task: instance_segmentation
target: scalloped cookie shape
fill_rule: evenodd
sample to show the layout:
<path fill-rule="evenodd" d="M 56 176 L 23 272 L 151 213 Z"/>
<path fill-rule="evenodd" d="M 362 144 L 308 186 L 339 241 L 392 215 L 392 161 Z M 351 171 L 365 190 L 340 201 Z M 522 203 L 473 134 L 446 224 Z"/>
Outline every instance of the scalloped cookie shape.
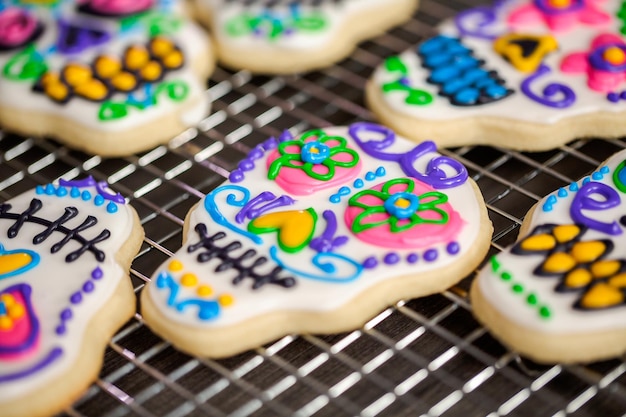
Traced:
<path fill-rule="evenodd" d="M 626 196 L 626 150 L 611 157 L 590 175 L 550 194 L 536 204 L 524 220 L 518 243 L 493 257 L 472 285 L 471 298 L 475 315 L 495 336 L 512 349 L 539 362 L 551 363 L 588 362 L 617 356 L 626 351 L 626 326 L 623 319 L 626 312 L 626 260 L 624 256 L 626 219 L 623 201 Z"/>
<path fill-rule="evenodd" d="M 254 148 L 231 174 L 229 180 L 206 195 L 188 214 L 185 222 L 183 248 L 158 268 L 141 295 L 142 314 L 148 326 L 182 350 L 196 355 L 218 357 L 233 355 L 292 333 L 332 333 L 357 328 L 386 307 L 402 299 L 423 296 L 445 290 L 470 273 L 478 264 L 488 250 L 492 229 L 481 194 L 461 163 L 439 153 L 432 141 L 415 145 L 398 136 L 391 129 L 372 123 L 356 123 L 349 126 L 310 130 L 296 137 L 286 132 L 278 138 L 271 138 Z"/>
<path fill-rule="evenodd" d="M 82 1 L 26 2 L 14 5 L 0 5 L 0 126 L 27 135 L 44 135 L 52 137 L 73 148 L 103 156 L 122 156 L 149 149 L 170 139 L 201 120 L 209 111 L 210 103 L 205 91 L 205 79 L 212 72 L 214 61 L 210 43 L 201 30 L 184 15 L 181 2 L 160 0 L 136 0 L 113 1 L 88 0 Z"/>
<path fill-rule="evenodd" d="M 489 6 L 481 6 L 463 11 L 439 27 L 439 33 L 402 53 L 388 58 L 375 70 L 366 87 L 366 101 L 381 122 L 416 141 L 429 139 L 444 147 L 474 144 L 486 144 L 519 150 L 538 151 L 554 148 L 576 138 L 593 137 L 615 138 L 626 134 L 626 25 L 626 12 L 621 1 L 571 0 L 558 1 L 544 0 L 495 1 Z"/>
<path fill-rule="evenodd" d="M 135 312 L 135 297 L 128 275 L 130 264 L 143 239 L 143 231 L 136 213 L 120 194 L 111 192 L 106 184 L 89 177 L 83 180 L 65 181 L 38 187 L 0 205 L 0 407 L 3 416 L 42 416 L 56 414 L 76 400 L 97 377 L 102 364 L 104 351 L 111 337 Z"/>
<path fill-rule="evenodd" d="M 418 0 L 255 0 L 251 1 L 237 0 L 195 0 L 196 15 L 211 28 L 216 44 L 217 53 L 220 63 L 235 69 L 246 69 L 257 73 L 276 74 L 289 74 L 323 68 L 347 57 L 359 42 L 373 37 L 409 19 L 417 6 Z"/>

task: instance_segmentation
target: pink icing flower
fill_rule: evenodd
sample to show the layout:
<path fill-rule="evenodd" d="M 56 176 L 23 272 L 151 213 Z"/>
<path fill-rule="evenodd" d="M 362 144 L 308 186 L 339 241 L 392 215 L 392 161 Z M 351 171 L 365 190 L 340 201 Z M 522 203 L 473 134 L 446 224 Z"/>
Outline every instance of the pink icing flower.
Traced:
<path fill-rule="evenodd" d="M 447 201 L 447 195 L 418 180 L 410 178 L 397 178 L 360 192 L 350 198 L 344 217 L 347 226 L 359 239 L 377 246 L 402 249 L 427 247 L 440 243 L 449 243 L 457 237 L 463 226 L 463 220 Z"/>
<path fill-rule="evenodd" d="M 561 63 L 560 68 L 564 73 L 575 74 L 587 73 L 588 79 L 588 86 L 595 91 L 606 92 L 611 92 L 626 80 L 626 44 L 620 36 L 608 33 L 596 36 L 593 40 L 589 51 L 578 52 L 572 53 L 566 56 Z"/>
<path fill-rule="evenodd" d="M 0 45 L 9 48 L 13 48 L 21 46 L 29 41 L 37 29 L 37 22 L 35 18 L 31 16 L 25 11 L 17 8 L 10 7 L 0 12 Z"/>
<path fill-rule="evenodd" d="M 580 23 L 591 26 L 601 26 L 609 23 L 611 19 L 610 15 L 604 12 L 598 8 L 597 4 L 602 2 L 602 0 L 535 0 L 531 3 L 522 5 L 511 12 L 507 20 L 510 25 L 517 29 L 522 29 L 528 26 L 544 23 L 553 31 L 557 32 L 566 31 L 573 28 L 576 24 Z"/>
<path fill-rule="evenodd" d="M 147 10 L 152 7 L 154 0 L 86 0 L 82 4 L 89 6 L 92 10 L 108 16 L 124 16 L 139 13 Z"/>
<path fill-rule="evenodd" d="M 347 140 L 340 136 L 328 136 L 323 130 L 315 130 L 304 133 L 299 139 L 280 143 L 277 150 L 270 155 L 267 160 L 268 178 L 273 179 L 285 190 L 294 195 L 309 195 L 317 191 L 339 185 L 356 177 L 360 171 L 361 165 L 357 152 L 347 146 Z"/>

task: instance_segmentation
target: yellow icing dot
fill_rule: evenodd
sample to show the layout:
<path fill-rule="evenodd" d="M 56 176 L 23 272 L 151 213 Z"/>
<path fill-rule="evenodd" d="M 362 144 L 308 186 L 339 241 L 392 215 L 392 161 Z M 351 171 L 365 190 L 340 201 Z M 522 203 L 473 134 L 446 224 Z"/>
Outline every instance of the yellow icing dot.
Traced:
<path fill-rule="evenodd" d="M 557 8 L 565 8 L 570 6 L 571 2 L 571 0 L 549 0 L 549 3 L 552 7 Z"/>
<path fill-rule="evenodd" d="M 579 227 L 575 225 L 559 225 L 553 229 L 553 234 L 559 243 L 563 243 L 568 242 L 575 238 L 575 237 L 579 235 L 580 231 Z"/>
<path fill-rule="evenodd" d="M 198 296 L 205 297 L 211 296 L 213 293 L 213 288 L 207 285 L 202 285 L 197 288 L 196 292 Z"/>
<path fill-rule="evenodd" d="M 101 77 L 106 78 L 110 78 L 114 76 L 120 72 L 122 67 L 121 62 L 117 59 L 112 57 L 104 56 L 100 56 L 95 62 L 94 67 L 97 74 Z"/>
<path fill-rule="evenodd" d="M 118 90 L 123 91 L 132 91 L 137 86 L 137 81 L 135 77 L 130 73 L 126 72 L 121 72 L 113 77 L 111 80 L 111 84 Z"/>
<path fill-rule="evenodd" d="M 143 67 L 147 64 L 150 58 L 149 54 L 146 48 L 139 46 L 131 46 L 127 51 L 125 55 L 125 61 L 127 68 L 131 70 L 131 71 L 138 70 Z"/>
<path fill-rule="evenodd" d="M 626 288 L 626 273 L 621 273 L 609 279 L 609 284 L 615 287 L 620 288 Z"/>
<path fill-rule="evenodd" d="M 102 100 L 108 95 L 108 89 L 104 83 L 96 79 L 92 79 L 88 81 L 75 87 L 75 93 L 78 95 L 88 99 L 97 101 Z"/>
<path fill-rule="evenodd" d="M 70 86 L 75 87 L 88 81 L 92 79 L 92 73 L 91 68 L 83 65 L 73 63 L 66 66 L 63 71 L 63 75 L 66 81 Z"/>
<path fill-rule="evenodd" d="M 620 48 L 616 46 L 611 46 L 606 49 L 603 54 L 603 58 L 610 63 L 616 65 L 623 64 L 626 59 L 626 53 Z"/>
<path fill-rule="evenodd" d="M 162 61 L 165 67 L 172 69 L 178 68 L 182 66 L 183 64 L 184 58 L 182 52 L 175 50 L 170 53 L 166 56 L 162 58 Z"/>
<path fill-rule="evenodd" d="M 586 242 L 579 242 L 574 245 L 570 253 L 575 258 L 578 263 L 587 263 L 592 262 L 599 258 L 605 251 L 606 247 L 604 243 L 600 241 L 588 241 Z"/>
<path fill-rule="evenodd" d="M 521 249 L 529 251 L 541 251 L 553 249 L 556 243 L 555 239 L 553 236 L 545 234 L 541 234 L 539 235 L 531 236 L 523 240 L 521 244 Z"/>
<path fill-rule="evenodd" d="M 231 305 L 234 303 L 234 298 L 232 295 L 228 294 L 223 294 L 219 296 L 218 301 L 221 306 L 226 307 L 227 307 Z"/>
<path fill-rule="evenodd" d="M 164 38 L 159 37 L 152 39 L 150 47 L 154 55 L 158 57 L 162 57 L 174 50 L 174 46 L 172 42 Z"/>
<path fill-rule="evenodd" d="M 7 316 L 0 316 L 0 330 L 8 330 L 12 328 L 13 326 L 13 320 Z"/>
<path fill-rule="evenodd" d="M 169 263 L 168 268 L 169 270 L 173 272 L 177 272 L 182 270 L 183 268 L 183 263 L 177 260 L 173 260 Z"/>
<path fill-rule="evenodd" d="M 622 292 L 614 287 L 603 283 L 601 283 L 592 287 L 581 299 L 581 305 L 586 308 L 603 308 L 613 306 L 622 303 L 624 299 Z"/>
<path fill-rule="evenodd" d="M 554 253 L 547 258 L 542 268 L 547 272 L 552 273 L 563 273 L 568 271 L 572 269 L 576 264 L 575 259 L 571 256 L 567 254 L 563 253 Z"/>
<path fill-rule="evenodd" d="M 17 253 L 5 254 L 0 256 L 0 274 L 5 274 L 10 273 L 16 271 L 25 266 L 29 264 L 32 260 L 31 254 L 23 253 Z"/>
<path fill-rule="evenodd" d="M 67 86 L 60 82 L 50 82 L 44 85 L 44 90 L 46 94 L 50 97 L 55 100 L 60 101 L 64 100 L 69 94 L 69 90 Z"/>
<path fill-rule="evenodd" d="M 6 309 L 9 309 L 16 304 L 15 301 L 14 297 L 10 294 L 2 294 L 0 297 L 0 301 L 5 305 Z"/>
<path fill-rule="evenodd" d="M 149 61 L 140 71 L 140 75 L 144 80 L 149 81 L 153 81 L 158 79 L 162 75 L 162 70 L 161 66 L 158 62 L 154 61 Z"/>
<path fill-rule="evenodd" d="M 180 282 L 182 286 L 187 287 L 193 287 L 197 285 L 198 281 L 197 276 L 194 274 L 190 273 L 186 273 L 181 277 Z"/>
<path fill-rule="evenodd" d="M 598 261 L 591 265 L 591 272 L 595 278 L 602 278 L 610 276 L 616 274 L 620 268 L 621 265 L 619 261 L 613 260 L 606 260 L 602 261 Z"/>
<path fill-rule="evenodd" d="M 410 205 L 410 201 L 406 199 L 402 198 L 398 198 L 395 203 L 396 206 L 402 208 L 408 208 Z"/>
<path fill-rule="evenodd" d="M 588 270 L 584 269 L 577 269 L 569 273 L 568 273 L 565 279 L 565 285 L 571 288 L 576 288 L 583 287 L 590 283 L 592 279 L 592 275 Z"/>
<path fill-rule="evenodd" d="M 24 306 L 20 304 L 14 304 L 14 305 L 7 309 L 8 315 L 11 319 L 16 320 L 24 316 L 25 312 Z"/>

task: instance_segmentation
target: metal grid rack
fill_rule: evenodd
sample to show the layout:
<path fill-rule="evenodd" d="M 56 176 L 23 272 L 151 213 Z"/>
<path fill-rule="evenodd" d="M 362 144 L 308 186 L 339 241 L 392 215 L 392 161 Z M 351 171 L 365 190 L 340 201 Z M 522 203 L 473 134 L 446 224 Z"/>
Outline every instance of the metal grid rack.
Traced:
<path fill-rule="evenodd" d="M 617 416 L 626 413 L 626 357 L 583 366 L 539 366 L 503 348 L 472 316 L 467 294 L 472 275 L 444 293 L 420 299 L 402 301 L 380 313 L 361 329 L 331 336 L 287 336 L 271 344 L 222 361 L 187 356 L 153 334 L 138 314 L 110 340 L 100 377 L 66 413 L 73 416 L 316 416 L 465 416 L 542 415 Z M 51 141 L 20 137 L 0 131 L 0 200 L 8 199 L 41 183 L 87 173 L 109 182 L 113 188 L 129 198 L 139 214 L 146 232 L 145 243 L 132 265 L 131 276 L 138 295 L 157 266 L 181 246 L 181 228 L 185 214 L 205 194 L 222 182 L 237 163 L 254 145 L 288 128 L 294 133 L 315 127 L 346 124 L 373 117 L 363 104 L 363 88 L 374 67 L 390 54 L 397 53 L 434 34 L 434 25 L 464 9 L 485 1 L 460 0 L 448 1 L 423 0 L 419 10 L 408 23 L 362 45 L 348 59 L 323 71 L 291 77 L 263 77 L 218 68 L 209 82 L 208 91 L 214 101 L 213 112 L 198 125 L 152 151 L 122 159 L 104 159 L 70 150 Z M 626 147 L 625 140 L 580 140 L 545 153 L 520 153 L 489 147 L 470 146 L 442 151 L 461 160 L 483 191 L 495 230 L 491 252 L 497 252 L 514 241 L 524 213 L 542 196 L 589 173 L 608 156 Z"/>

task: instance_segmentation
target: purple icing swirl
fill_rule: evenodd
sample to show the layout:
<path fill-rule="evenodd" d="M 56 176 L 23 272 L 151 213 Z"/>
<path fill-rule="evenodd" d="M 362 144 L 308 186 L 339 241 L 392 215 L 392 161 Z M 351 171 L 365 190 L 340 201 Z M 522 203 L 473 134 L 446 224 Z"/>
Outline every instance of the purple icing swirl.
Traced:
<path fill-rule="evenodd" d="M 531 84 L 539 78 L 551 72 L 550 68 L 542 63 L 535 73 L 531 75 L 522 82 L 521 89 L 524 94 L 531 99 L 543 105 L 554 108 L 566 108 L 574 104 L 576 100 L 576 94 L 571 88 L 566 85 L 557 83 L 549 83 L 543 90 L 543 96 L 540 96 L 534 93 L 531 89 Z M 560 94 L 562 97 L 558 97 Z"/>

